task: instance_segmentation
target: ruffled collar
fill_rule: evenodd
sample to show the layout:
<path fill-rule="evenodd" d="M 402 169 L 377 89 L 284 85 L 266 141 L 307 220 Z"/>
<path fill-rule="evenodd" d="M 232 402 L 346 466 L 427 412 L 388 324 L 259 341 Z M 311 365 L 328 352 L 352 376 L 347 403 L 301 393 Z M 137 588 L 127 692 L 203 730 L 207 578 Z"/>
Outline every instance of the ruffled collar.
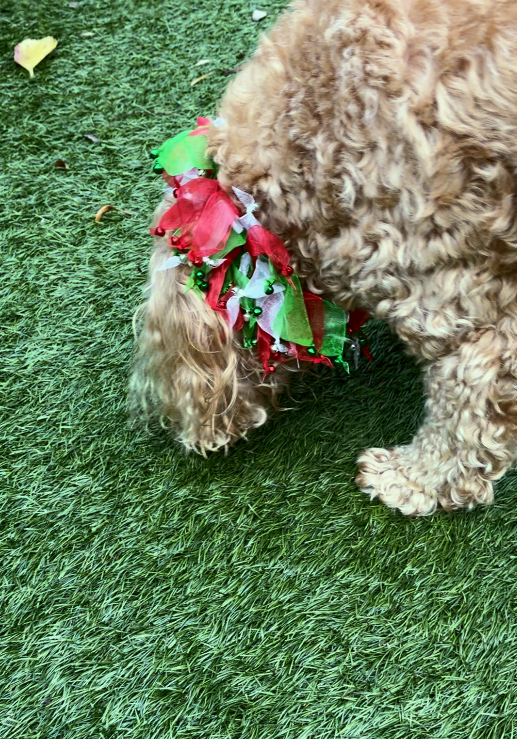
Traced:
<path fill-rule="evenodd" d="M 346 342 L 353 344 L 356 360 L 361 346 L 366 356 L 371 359 L 361 328 L 369 316 L 364 310 L 348 313 L 338 306 L 303 288 L 290 265 L 290 255 L 281 240 L 262 226 L 253 213 L 259 208 L 252 196 L 234 187 L 235 197 L 241 205 L 240 210 L 218 183 L 216 165 L 206 154 L 207 130 L 211 120 L 200 118 L 196 130 L 182 132 L 150 153 L 155 160 L 154 171 L 160 172 L 174 194 L 176 203 L 162 215 L 158 226 L 150 231 L 154 236 L 167 237 L 172 256 L 159 268 L 165 271 L 186 263 L 192 269 L 185 289 L 194 291 L 225 319 L 234 331 L 242 332 L 243 346 L 251 351 L 256 351 L 267 375 L 274 372 L 277 363 L 293 359 L 349 368 L 343 356 Z"/>

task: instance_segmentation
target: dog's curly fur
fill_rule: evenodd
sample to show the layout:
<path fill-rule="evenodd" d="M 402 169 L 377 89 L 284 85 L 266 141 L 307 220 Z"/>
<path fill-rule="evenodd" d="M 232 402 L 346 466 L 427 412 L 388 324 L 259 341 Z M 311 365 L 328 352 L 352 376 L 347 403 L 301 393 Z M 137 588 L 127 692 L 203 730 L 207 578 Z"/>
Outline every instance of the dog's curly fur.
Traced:
<path fill-rule="evenodd" d="M 359 307 L 386 321 L 424 365 L 427 389 L 427 419 L 410 445 L 387 450 L 373 448 L 360 455 L 358 483 L 363 490 L 407 514 L 426 515 L 440 506 L 450 509 L 492 501 L 492 481 L 500 478 L 517 456 L 517 225 L 515 202 L 517 179 L 517 4 L 514 0 L 299 0 L 260 43 L 258 51 L 229 87 L 220 107 L 224 125 L 210 128 L 209 151 L 219 165 L 219 181 L 229 191 L 232 185 L 252 194 L 260 205 L 259 220 L 287 244 L 294 268 L 310 288 L 346 308 Z M 159 240 L 151 262 L 151 294 L 146 307 L 134 385 L 137 394 L 157 401 L 163 417 L 173 418 L 185 445 L 205 451 L 226 445 L 265 421 L 267 400 L 257 360 L 241 348 L 220 316 L 181 287 L 185 280 L 182 270 L 156 272 L 169 249 Z M 285 384 L 288 373 L 282 372 L 269 388 L 273 394 Z"/>

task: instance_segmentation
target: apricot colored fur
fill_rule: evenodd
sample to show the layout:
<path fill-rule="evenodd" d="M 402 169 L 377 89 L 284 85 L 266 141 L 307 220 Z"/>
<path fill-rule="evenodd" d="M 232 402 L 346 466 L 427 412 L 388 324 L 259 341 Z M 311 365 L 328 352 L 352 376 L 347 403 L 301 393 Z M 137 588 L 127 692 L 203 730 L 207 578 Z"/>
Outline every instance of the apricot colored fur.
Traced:
<path fill-rule="evenodd" d="M 423 364 L 427 389 L 427 418 L 410 445 L 387 450 L 369 449 L 360 456 L 358 483 L 364 491 L 409 515 L 427 515 L 440 506 L 449 509 L 491 502 L 493 481 L 500 478 L 517 457 L 517 222 L 515 206 L 517 175 L 517 4 L 512 0 L 307 0 L 295 3 L 260 44 L 254 57 L 230 84 L 219 110 L 225 124 L 210 129 L 209 150 L 219 165 L 219 180 L 228 191 L 233 185 L 253 195 L 261 207 L 257 214 L 263 225 L 281 237 L 292 254 L 292 265 L 309 288 L 346 308 L 361 307 L 388 323 Z M 172 419 L 183 443 L 203 451 L 224 447 L 265 421 L 267 400 L 257 360 L 242 348 L 222 319 L 194 296 L 183 293 L 184 271 L 155 272 L 169 251 L 159 242 L 151 263 L 151 294 L 147 304 L 133 386 L 137 395 L 156 401 L 162 417 Z M 270 382 L 272 395 L 284 386 L 289 374 L 284 370 Z"/>

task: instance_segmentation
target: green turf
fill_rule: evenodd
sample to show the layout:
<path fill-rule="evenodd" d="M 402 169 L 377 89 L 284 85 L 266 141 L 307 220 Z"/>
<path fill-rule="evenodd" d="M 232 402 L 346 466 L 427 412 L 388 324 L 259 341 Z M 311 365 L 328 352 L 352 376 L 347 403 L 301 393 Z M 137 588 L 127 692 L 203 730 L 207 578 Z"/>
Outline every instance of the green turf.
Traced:
<path fill-rule="evenodd" d="M 12 739 L 282 739 L 428 739 L 492 739 L 517 736 L 517 640 L 516 475 L 510 475 L 499 485 L 495 507 L 410 521 L 365 498 L 353 485 L 355 458 L 362 447 L 409 441 L 422 415 L 420 373 L 383 326 L 370 329 L 375 362 L 346 377 L 323 370 L 295 380 L 290 412 L 280 414 L 224 457 L 185 456 L 163 433 L 130 430 L 126 422 L 125 395 L 132 348 L 131 314 L 140 300 L 150 246 L 147 224 L 164 186 L 152 172 L 147 150 L 192 124 L 197 114 L 212 114 L 228 79 L 220 70 L 234 67 L 254 46 L 259 29 L 251 20 L 252 5 L 242 0 L 83 0 L 74 8 L 59 0 L 0 0 L 1 43 L 0 84 L 2 251 L 2 457 L 1 504 L 0 737 Z M 11 60 L 15 42 L 51 33 L 60 45 L 37 69 L 33 80 Z M 96 210 L 110 202 L 134 214 L 108 214 L 100 224 L 93 223 Z M 268 25 L 284 3 L 264 0 Z M 215 73 L 192 88 L 191 81 L 209 70 Z M 68 163 L 68 171 L 53 167 L 57 158 Z"/>

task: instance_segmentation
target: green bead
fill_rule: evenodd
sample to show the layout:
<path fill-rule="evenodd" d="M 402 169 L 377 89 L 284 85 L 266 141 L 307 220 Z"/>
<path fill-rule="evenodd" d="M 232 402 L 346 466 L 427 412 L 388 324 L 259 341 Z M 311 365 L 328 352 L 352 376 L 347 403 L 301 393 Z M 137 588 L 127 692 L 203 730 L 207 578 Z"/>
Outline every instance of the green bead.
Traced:
<path fill-rule="evenodd" d="M 205 275 L 204 271 L 202 270 L 196 270 L 195 273 L 195 277 L 198 279 L 203 279 Z"/>
<path fill-rule="evenodd" d="M 163 172 L 163 168 L 157 161 L 153 167 L 153 172 L 159 174 Z"/>
<path fill-rule="evenodd" d="M 253 309 L 253 313 L 255 316 L 259 316 L 262 314 L 263 310 L 259 306 L 255 306 Z"/>
<path fill-rule="evenodd" d="M 199 288 L 203 291 L 207 291 L 209 287 L 209 283 L 206 281 L 202 281 L 198 283 L 197 283 Z"/>
<path fill-rule="evenodd" d="M 151 149 L 149 153 L 150 157 L 153 159 L 157 158 L 159 154 L 159 149 Z"/>
<path fill-rule="evenodd" d="M 264 291 L 266 295 L 270 295 L 274 293 L 274 288 L 272 284 L 268 284 L 265 289 Z"/>
<path fill-rule="evenodd" d="M 253 347 L 257 346 L 258 342 L 258 339 L 256 338 L 251 339 L 251 342 L 250 342 Z"/>
<path fill-rule="evenodd" d="M 318 354 L 317 350 L 314 346 L 310 346 L 309 348 L 308 346 L 307 352 L 309 355 L 314 356 Z"/>
<path fill-rule="evenodd" d="M 360 337 L 359 340 L 359 345 L 361 346 L 365 346 L 367 342 L 366 338 L 364 337 Z"/>

